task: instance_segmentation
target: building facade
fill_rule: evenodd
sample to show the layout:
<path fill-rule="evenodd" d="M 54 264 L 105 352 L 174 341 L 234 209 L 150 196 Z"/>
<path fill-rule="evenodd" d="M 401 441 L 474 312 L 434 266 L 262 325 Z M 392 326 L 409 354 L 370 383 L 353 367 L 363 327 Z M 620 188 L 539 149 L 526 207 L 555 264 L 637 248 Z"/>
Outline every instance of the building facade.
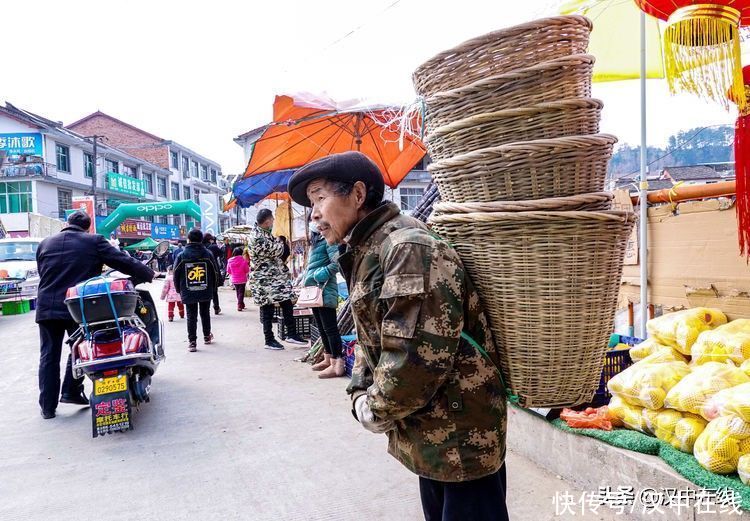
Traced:
<path fill-rule="evenodd" d="M 220 164 L 176 142 L 164 139 L 104 113 L 97 111 L 67 126 L 67 128 L 81 134 L 106 136 L 108 144 L 116 147 L 159 167 L 164 174 L 152 179 L 147 176 L 143 179 L 152 189 L 157 200 L 175 200 L 192 199 L 200 205 L 201 198 L 210 198 L 220 205 L 221 197 L 227 190 Z M 232 216 L 225 212 L 219 212 L 220 230 L 228 228 L 232 223 Z M 168 216 L 167 222 L 184 226 L 188 225 L 188 219 L 184 216 Z"/>

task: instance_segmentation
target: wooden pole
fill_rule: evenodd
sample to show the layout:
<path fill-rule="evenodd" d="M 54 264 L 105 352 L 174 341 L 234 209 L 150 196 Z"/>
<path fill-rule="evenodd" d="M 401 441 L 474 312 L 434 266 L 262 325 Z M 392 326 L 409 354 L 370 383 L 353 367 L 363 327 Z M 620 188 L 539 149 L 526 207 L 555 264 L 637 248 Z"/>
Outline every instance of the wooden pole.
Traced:
<path fill-rule="evenodd" d="M 647 197 L 649 203 L 673 203 L 690 200 L 719 197 L 724 196 L 732 196 L 736 194 L 736 182 L 734 180 L 709 184 L 680 186 L 649 192 Z M 631 196 L 631 200 L 634 204 L 638 204 L 638 196 Z"/>

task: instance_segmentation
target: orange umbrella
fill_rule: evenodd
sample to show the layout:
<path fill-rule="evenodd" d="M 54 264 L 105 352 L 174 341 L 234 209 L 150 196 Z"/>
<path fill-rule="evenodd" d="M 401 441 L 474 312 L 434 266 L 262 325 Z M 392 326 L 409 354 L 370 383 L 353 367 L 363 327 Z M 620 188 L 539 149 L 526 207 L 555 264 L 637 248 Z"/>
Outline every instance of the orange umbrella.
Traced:
<path fill-rule="evenodd" d="M 317 158 L 346 151 L 357 150 L 369 156 L 379 167 L 388 186 L 395 188 L 406 175 L 425 155 L 425 146 L 417 136 L 401 128 L 417 129 L 421 123 L 416 116 L 406 115 L 401 107 L 378 106 L 361 108 L 339 104 L 331 100 L 301 95 L 294 97 L 284 95 L 276 97 L 274 104 L 274 120 L 269 124 L 245 135 L 257 135 L 250 160 L 243 177 L 250 177 L 258 174 L 298 168 Z"/>

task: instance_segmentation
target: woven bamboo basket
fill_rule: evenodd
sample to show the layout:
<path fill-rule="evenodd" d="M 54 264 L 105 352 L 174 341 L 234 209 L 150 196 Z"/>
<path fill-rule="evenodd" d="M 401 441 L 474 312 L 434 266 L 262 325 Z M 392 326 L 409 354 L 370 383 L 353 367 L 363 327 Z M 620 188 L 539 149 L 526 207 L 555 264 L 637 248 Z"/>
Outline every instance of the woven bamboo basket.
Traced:
<path fill-rule="evenodd" d="M 616 138 L 606 134 L 566 137 L 523 142 L 482 149 L 455 156 L 431 164 L 427 167 L 438 187 L 442 200 L 459 203 L 472 202 L 506 201 L 568 196 L 599 191 L 603 189 L 608 165 Z"/>
<path fill-rule="evenodd" d="M 587 47 L 592 26 L 592 22 L 583 16 L 573 15 L 546 18 L 489 33 L 469 40 L 451 49 L 441 52 L 417 68 L 413 75 L 413 82 L 417 93 L 423 96 L 430 96 L 438 92 L 452 89 L 469 84 L 477 80 L 527 66 L 529 63 L 552 59 L 567 55 L 584 53 Z"/>
<path fill-rule="evenodd" d="M 595 59 L 592 55 L 580 54 L 566 56 L 502 74 L 482 79 L 468 85 L 433 95 L 425 100 L 426 109 L 425 116 L 426 132 L 430 133 L 439 127 L 470 116 L 564 99 L 587 98 L 591 96 L 591 78 Z"/>
<path fill-rule="evenodd" d="M 530 211 L 526 212 L 490 212 L 435 214 L 429 219 L 433 229 L 456 248 L 483 302 L 499 354 L 499 363 L 507 385 L 526 407 L 558 407 L 578 405 L 590 401 L 598 387 L 608 339 L 612 331 L 626 244 L 635 216 L 628 212 Z"/>
<path fill-rule="evenodd" d="M 470 213 L 507 212 L 550 211 L 607 211 L 611 209 L 614 196 L 612 192 L 596 192 L 565 197 L 550 198 L 518 201 L 467 202 L 463 203 L 449 202 L 441 202 L 434 205 L 433 210 L 436 215 Z"/>
<path fill-rule="evenodd" d="M 598 134 L 600 116 L 603 105 L 601 101 L 589 98 L 558 101 L 472 116 L 438 128 L 426 137 L 426 143 L 431 159 L 438 161 L 476 150 L 494 147 L 512 143 L 570 136 Z"/>

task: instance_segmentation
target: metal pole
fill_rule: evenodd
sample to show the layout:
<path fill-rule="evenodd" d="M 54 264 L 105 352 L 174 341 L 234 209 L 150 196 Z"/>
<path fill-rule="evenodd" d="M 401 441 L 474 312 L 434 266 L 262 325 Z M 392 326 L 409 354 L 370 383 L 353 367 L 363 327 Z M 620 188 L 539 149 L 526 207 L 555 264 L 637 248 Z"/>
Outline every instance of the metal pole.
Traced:
<path fill-rule="evenodd" d="M 646 125 L 647 121 L 646 100 L 646 13 L 640 12 L 640 84 L 641 116 L 641 139 L 640 162 L 640 214 L 639 218 L 640 234 L 639 244 L 641 317 L 640 326 L 640 337 L 643 339 L 647 338 L 646 324 L 648 320 L 648 211 L 647 144 Z"/>
<path fill-rule="evenodd" d="M 94 214 L 93 218 L 95 219 L 97 214 L 96 187 L 97 189 L 97 152 L 98 136 L 94 136 L 93 143 L 93 153 L 92 176 L 92 190 L 93 204 Z"/>

